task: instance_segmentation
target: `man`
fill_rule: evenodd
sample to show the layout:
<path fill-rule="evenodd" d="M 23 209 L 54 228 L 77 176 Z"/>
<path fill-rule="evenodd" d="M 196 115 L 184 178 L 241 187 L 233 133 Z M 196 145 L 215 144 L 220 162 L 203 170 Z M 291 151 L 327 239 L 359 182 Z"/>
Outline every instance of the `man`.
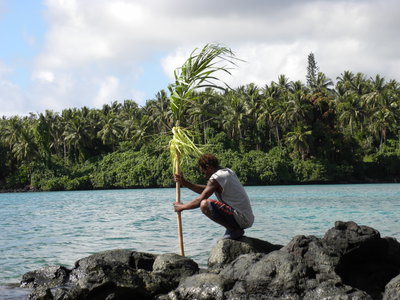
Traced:
<path fill-rule="evenodd" d="M 238 239 L 244 235 L 244 229 L 251 227 L 254 221 L 254 217 L 248 196 L 237 176 L 233 171 L 228 168 L 220 168 L 218 159 L 213 154 L 204 154 L 199 159 L 198 163 L 200 171 L 208 178 L 207 185 L 194 184 L 184 179 L 182 176 L 175 174 L 174 180 L 182 185 L 201 195 L 186 203 L 173 202 L 175 212 L 180 212 L 184 210 L 193 209 L 200 207 L 201 211 L 210 219 L 226 228 L 226 232 L 223 238 L 228 239 Z M 208 199 L 214 192 L 218 200 Z"/>

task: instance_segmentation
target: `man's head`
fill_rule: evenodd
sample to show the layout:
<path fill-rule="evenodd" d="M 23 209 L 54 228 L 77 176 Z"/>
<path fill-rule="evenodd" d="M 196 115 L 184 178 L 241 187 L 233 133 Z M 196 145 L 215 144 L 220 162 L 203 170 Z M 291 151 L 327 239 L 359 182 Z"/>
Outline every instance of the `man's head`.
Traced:
<path fill-rule="evenodd" d="M 206 173 L 207 170 L 213 170 L 213 171 L 219 168 L 219 162 L 217 158 L 212 154 L 204 154 L 199 158 L 198 163 L 198 165 L 200 169 L 203 173 Z"/>

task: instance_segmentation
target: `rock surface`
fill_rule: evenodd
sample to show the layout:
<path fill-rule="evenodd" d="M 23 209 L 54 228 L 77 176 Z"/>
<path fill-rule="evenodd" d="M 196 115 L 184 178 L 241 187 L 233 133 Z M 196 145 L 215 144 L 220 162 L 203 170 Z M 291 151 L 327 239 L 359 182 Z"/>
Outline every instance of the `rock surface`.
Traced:
<path fill-rule="evenodd" d="M 321 238 L 310 236 L 296 236 L 284 247 L 254 238 L 244 237 L 238 240 L 219 240 L 211 250 L 207 270 L 199 270 L 197 263 L 190 259 L 174 254 L 163 254 L 159 255 L 123 250 L 114 250 L 98 253 L 77 261 L 74 268 L 70 270 L 60 267 L 48 267 L 25 274 L 20 285 L 33 289 L 29 299 L 55 299 L 59 300 L 90 299 L 155 299 L 163 300 L 172 299 L 178 300 L 183 299 L 276 299 L 299 300 L 325 299 L 352 300 L 360 299 L 373 300 L 389 300 L 400 299 L 400 244 L 395 238 L 381 237 L 378 231 L 367 226 L 360 226 L 353 222 L 338 222 Z"/>
<path fill-rule="evenodd" d="M 237 240 L 223 239 L 218 241 L 211 251 L 208 260 L 208 267 L 214 270 L 218 270 L 220 269 L 238 257 L 243 254 L 256 253 L 262 253 L 266 254 L 279 249 L 283 247 L 282 245 L 275 245 L 263 240 L 253 238 L 245 237 L 245 236 Z"/>

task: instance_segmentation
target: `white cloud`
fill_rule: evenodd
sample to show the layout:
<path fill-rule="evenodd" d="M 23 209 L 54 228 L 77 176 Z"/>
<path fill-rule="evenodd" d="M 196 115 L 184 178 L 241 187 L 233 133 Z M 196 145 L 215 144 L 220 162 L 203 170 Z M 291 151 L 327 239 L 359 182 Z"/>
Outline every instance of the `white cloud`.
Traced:
<path fill-rule="evenodd" d="M 8 115 L 8 116 L 17 114 L 25 109 L 25 106 L 23 94 L 24 92 L 8 78 L 13 74 L 14 69 L 0 61 L 0 118 L 4 115 Z"/>
<path fill-rule="evenodd" d="M 97 94 L 94 99 L 95 99 L 94 103 L 97 108 L 105 103 L 108 103 L 114 96 L 117 92 L 119 87 L 119 81 L 116 77 L 110 76 L 106 78 L 99 84 L 99 90 Z"/>
<path fill-rule="evenodd" d="M 13 71 L 13 68 L 7 65 L 1 61 L 0 62 L 0 79 L 4 79 L 7 75 Z"/>
<path fill-rule="evenodd" d="M 307 56 L 311 51 L 309 48 L 305 47 L 299 43 L 275 45 L 271 45 L 264 43 L 249 43 L 234 50 L 235 55 L 239 60 L 236 61 L 236 67 L 232 66 L 231 75 L 221 72 L 218 77 L 232 87 L 253 83 L 262 86 L 272 81 L 276 81 L 280 74 L 284 74 L 292 80 L 304 80 L 306 72 Z M 174 53 L 164 58 L 162 62 L 165 74 L 168 74 L 171 81 L 173 80 L 173 71 L 177 66 L 181 66 L 190 54 L 193 49 L 191 46 L 186 49 L 180 48 Z"/>
<path fill-rule="evenodd" d="M 297 42 L 290 44 L 278 44 L 272 45 L 260 43 L 255 45 L 250 44 L 238 49 L 238 56 L 246 61 L 245 63 L 241 63 L 238 68 L 234 73 L 232 85 L 236 86 L 250 83 L 254 83 L 260 86 L 264 86 L 272 81 L 277 81 L 277 79 L 280 74 L 284 74 L 291 80 L 303 80 L 306 72 L 307 55 L 312 51 L 307 46 Z"/>
<path fill-rule="evenodd" d="M 174 70 L 181 66 L 189 56 L 191 52 L 195 48 L 191 47 L 179 47 L 172 53 L 171 53 L 163 58 L 162 58 L 161 62 L 165 75 L 169 78 L 171 82 L 174 80 Z"/>
<path fill-rule="evenodd" d="M 9 81 L 0 79 L 0 117 L 5 116 L 18 115 L 21 111 L 25 111 L 27 104 L 24 102 L 23 91 L 19 89 L 20 88 Z"/>
<path fill-rule="evenodd" d="M 53 72 L 44 70 L 39 70 L 35 75 L 34 73 L 33 79 L 36 79 L 43 82 L 54 82 L 55 77 Z"/>
<path fill-rule="evenodd" d="M 164 72 L 154 73 L 154 77 L 168 77 L 169 82 L 173 80 L 173 70 L 181 65 L 195 47 L 201 47 L 208 42 L 218 42 L 232 49 L 245 63 L 239 63 L 232 77 L 221 77 L 233 86 L 254 82 L 261 86 L 276 80 L 281 73 L 293 80 L 305 80 L 308 53 L 313 52 L 321 70 L 334 80 L 345 70 L 364 73 L 369 76 L 379 73 L 388 79 L 393 78 L 399 80 L 400 54 L 400 42 L 397 31 L 400 26 L 400 3 L 395 0 L 327 0 L 323 1 L 311 0 L 282 1 L 274 0 L 252 0 L 247 2 L 238 0 L 198 1 L 171 0 L 167 1 L 157 0 L 46 0 L 46 18 L 49 26 L 40 52 L 33 63 L 32 76 L 32 89 L 25 91 L 9 86 L 11 95 L 20 93 L 19 98 L 30 103 L 40 112 L 47 108 L 58 110 L 68 107 L 81 106 L 97 107 L 115 100 L 133 99 L 142 104 L 165 86 L 156 86 L 150 82 L 144 86 L 138 86 L 140 76 L 152 77 L 143 69 L 149 60 L 157 59 Z"/>

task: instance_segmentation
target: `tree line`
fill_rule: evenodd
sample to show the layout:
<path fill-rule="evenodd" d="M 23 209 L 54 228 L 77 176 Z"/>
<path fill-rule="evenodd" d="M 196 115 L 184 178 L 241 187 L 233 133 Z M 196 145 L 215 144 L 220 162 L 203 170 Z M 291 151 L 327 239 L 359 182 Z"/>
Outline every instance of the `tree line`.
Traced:
<path fill-rule="evenodd" d="M 194 140 L 208 152 L 212 152 L 219 156 L 222 164 L 233 168 L 245 184 L 288 184 L 301 183 L 396 181 L 400 174 L 400 146 L 399 142 L 400 126 L 400 84 L 395 80 L 387 80 L 381 76 L 369 77 L 364 74 L 345 71 L 337 77 L 335 83 L 319 70 L 312 52 L 308 58 L 306 82 L 292 81 L 285 75 L 278 76 L 277 80 L 261 86 L 252 83 L 223 91 L 208 89 L 195 93 L 195 99 L 186 106 L 182 125 L 195 133 Z M 0 190 L 15 189 L 27 187 L 43 190 L 61 190 L 171 186 L 171 170 L 167 145 L 173 123 L 167 91 L 161 90 L 142 107 L 132 100 L 105 104 L 100 110 L 86 107 L 65 109 L 60 112 L 48 111 L 27 116 L 1 117 L 0 122 Z M 182 170 L 190 179 L 199 180 L 194 161 Z"/>

